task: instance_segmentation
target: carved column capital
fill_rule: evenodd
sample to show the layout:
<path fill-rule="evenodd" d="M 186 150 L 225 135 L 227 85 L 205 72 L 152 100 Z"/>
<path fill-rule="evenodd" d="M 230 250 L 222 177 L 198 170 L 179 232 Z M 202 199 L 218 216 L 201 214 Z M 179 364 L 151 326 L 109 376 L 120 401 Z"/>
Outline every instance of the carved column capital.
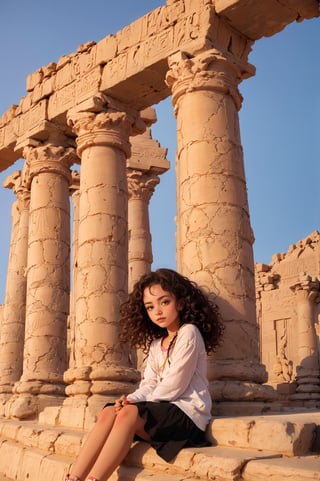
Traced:
<path fill-rule="evenodd" d="M 15 171 L 7 177 L 3 183 L 3 186 L 12 190 L 16 196 L 18 201 L 18 207 L 20 212 L 24 210 L 29 208 L 30 198 L 30 191 L 27 185 L 25 173 L 23 168 L 23 171 Z"/>
<path fill-rule="evenodd" d="M 7 188 L 12 189 L 15 195 L 21 183 L 21 172 L 22 171 L 18 170 L 13 172 L 3 181 L 3 187 Z"/>
<path fill-rule="evenodd" d="M 151 198 L 154 192 L 156 185 L 158 185 L 160 181 L 159 176 L 156 175 L 149 172 L 144 172 L 139 170 L 131 169 L 127 169 L 128 191 L 129 199 L 140 199 L 144 200 L 148 202 Z"/>
<path fill-rule="evenodd" d="M 308 301 L 316 303 L 316 304 L 320 302 L 320 283 L 317 278 L 306 275 L 300 275 L 299 281 L 292 285 L 290 289 L 301 298 Z"/>
<path fill-rule="evenodd" d="M 233 56 L 222 53 L 215 49 L 211 49 L 193 57 L 188 56 L 185 52 L 179 52 L 168 58 L 169 70 L 166 76 L 166 83 L 172 90 L 172 99 L 173 105 L 177 108 L 179 98 L 186 93 L 199 90 L 212 90 L 227 94 L 231 96 L 238 110 L 240 109 L 242 101 L 242 97 L 238 89 L 238 85 L 244 77 L 248 77 L 254 73 L 254 68 L 249 72 L 249 64 L 239 65 L 235 60 Z"/>
<path fill-rule="evenodd" d="M 28 145 L 23 148 L 23 156 L 26 160 L 29 170 L 29 183 L 31 184 L 33 178 L 37 175 L 45 172 L 58 174 L 66 178 L 69 183 L 71 180 L 70 166 L 76 161 L 76 155 L 74 147 L 65 147 L 61 145 L 57 146 L 48 142 L 37 146 L 32 146 Z"/>
<path fill-rule="evenodd" d="M 67 122 L 77 136 L 77 150 L 79 157 L 84 150 L 92 146 L 107 145 L 118 148 L 124 152 L 127 158 L 131 155 L 131 146 L 129 140 L 129 136 L 141 133 L 145 130 L 145 124 L 141 119 L 139 113 L 126 108 L 114 99 L 113 99 L 102 94 L 89 100 L 70 110 L 67 115 Z"/>

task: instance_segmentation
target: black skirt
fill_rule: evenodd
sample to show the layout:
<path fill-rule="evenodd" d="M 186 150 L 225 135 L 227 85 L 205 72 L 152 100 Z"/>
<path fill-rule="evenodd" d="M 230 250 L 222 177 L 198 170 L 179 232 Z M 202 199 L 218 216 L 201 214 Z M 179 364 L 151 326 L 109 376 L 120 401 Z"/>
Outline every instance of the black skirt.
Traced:
<path fill-rule="evenodd" d="M 156 451 L 159 456 L 168 462 L 174 458 L 183 447 L 201 447 L 210 446 L 211 444 L 206 438 L 204 431 L 200 430 L 190 418 L 179 408 L 175 405 L 167 401 L 157 402 L 146 402 L 135 403 L 139 411 L 140 417 L 146 419 L 145 430 L 149 435 L 151 439 L 150 444 Z M 134 440 L 141 440 L 137 435 Z"/>

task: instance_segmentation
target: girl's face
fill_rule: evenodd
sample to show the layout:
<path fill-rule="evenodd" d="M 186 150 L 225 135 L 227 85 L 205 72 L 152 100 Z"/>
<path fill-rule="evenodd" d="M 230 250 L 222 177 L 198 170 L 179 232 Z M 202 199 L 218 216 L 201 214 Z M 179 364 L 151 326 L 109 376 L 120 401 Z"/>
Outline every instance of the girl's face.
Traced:
<path fill-rule="evenodd" d="M 145 288 L 143 295 L 143 301 L 151 321 L 162 328 L 167 328 L 168 333 L 175 332 L 179 329 L 179 312 L 183 306 L 183 302 L 177 302 L 176 297 L 171 293 L 167 291 L 164 291 L 160 284 L 156 284 Z"/>

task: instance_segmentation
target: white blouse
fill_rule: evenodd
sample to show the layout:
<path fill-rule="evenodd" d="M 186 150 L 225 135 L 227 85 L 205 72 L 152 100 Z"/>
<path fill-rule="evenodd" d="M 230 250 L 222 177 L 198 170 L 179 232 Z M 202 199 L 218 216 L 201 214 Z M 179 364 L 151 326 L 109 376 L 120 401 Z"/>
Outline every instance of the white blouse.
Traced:
<path fill-rule="evenodd" d="M 178 406 L 185 414 L 189 416 L 198 427 L 204 431 L 211 417 L 212 400 L 208 389 L 207 370 L 207 356 L 203 339 L 199 330 L 195 325 L 185 324 L 179 329 L 175 344 L 170 351 L 169 360 L 164 364 L 166 353 L 161 350 L 161 339 L 157 339 L 151 343 L 143 378 L 137 390 L 127 396 L 128 400 L 133 403 L 141 401 L 168 401 Z"/>

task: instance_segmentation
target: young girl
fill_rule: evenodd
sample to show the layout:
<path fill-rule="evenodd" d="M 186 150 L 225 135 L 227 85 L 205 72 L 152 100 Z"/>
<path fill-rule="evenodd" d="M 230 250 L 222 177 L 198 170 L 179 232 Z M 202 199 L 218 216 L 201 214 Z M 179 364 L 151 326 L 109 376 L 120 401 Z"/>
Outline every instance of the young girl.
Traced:
<path fill-rule="evenodd" d="M 128 395 L 122 395 L 114 404 L 105 406 L 81 451 L 66 481 L 106 481 L 125 458 L 134 439 L 148 441 L 165 461 L 171 461 L 184 446 L 209 446 L 204 433 L 211 418 L 211 397 L 208 389 L 207 372 L 207 353 L 214 351 L 219 344 L 223 330 L 217 308 L 195 283 L 170 269 L 160 269 L 143 276 L 135 285 L 128 299 L 121 307 L 121 340 L 148 353 L 147 362 L 143 378 L 137 390 Z"/>

